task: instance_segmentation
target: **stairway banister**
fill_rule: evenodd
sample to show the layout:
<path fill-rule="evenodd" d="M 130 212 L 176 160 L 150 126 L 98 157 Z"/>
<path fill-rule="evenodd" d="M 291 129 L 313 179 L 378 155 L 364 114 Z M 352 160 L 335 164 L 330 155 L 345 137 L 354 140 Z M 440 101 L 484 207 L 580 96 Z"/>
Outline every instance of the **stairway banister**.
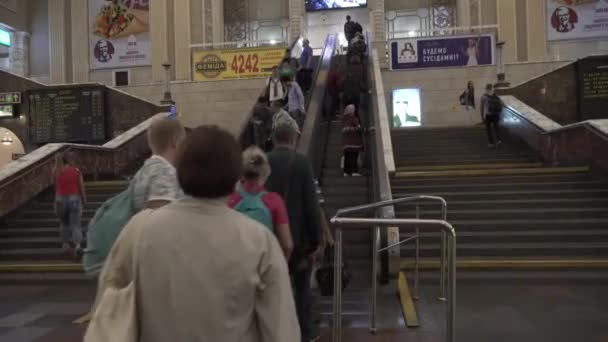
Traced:
<path fill-rule="evenodd" d="M 600 173 L 608 173 L 608 123 L 608 119 L 586 121 L 563 126 L 556 123 L 539 112 L 513 96 L 500 96 L 506 106 L 501 119 L 503 127 L 513 135 L 521 138 L 537 152 L 545 161 L 555 164 L 577 162 L 591 162 Z"/>
<path fill-rule="evenodd" d="M 52 185 L 50 171 L 54 163 L 55 155 L 72 149 L 77 152 L 77 159 L 93 162 L 93 164 L 85 163 L 79 163 L 80 168 L 85 176 L 92 176 L 96 178 L 101 174 L 117 174 L 120 170 L 120 166 L 124 167 L 137 156 L 145 153 L 148 149 L 144 133 L 151 122 L 156 118 L 170 115 L 170 113 L 160 113 L 148 119 L 101 146 L 64 143 L 58 143 L 48 144 L 26 155 L 20 159 L 12 162 L 0 169 L 0 218 L 26 202 L 40 192 Z M 86 151 L 95 151 L 93 155 L 86 155 Z M 119 159 L 120 154 L 127 154 L 120 159 Z"/>

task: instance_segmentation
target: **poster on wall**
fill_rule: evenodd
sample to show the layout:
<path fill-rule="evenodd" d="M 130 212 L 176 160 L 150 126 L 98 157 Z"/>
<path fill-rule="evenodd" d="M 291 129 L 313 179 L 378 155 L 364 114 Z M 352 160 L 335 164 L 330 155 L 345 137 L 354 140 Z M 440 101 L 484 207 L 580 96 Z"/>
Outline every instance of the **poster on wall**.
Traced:
<path fill-rule="evenodd" d="M 149 6 L 150 0 L 88 0 L 89 22 L 89 56 L 91 69 L 118 68 L 151 65 L 151 57 L 149 15 Z"/>
<path fill-rule="evenodd" d="M 393 112 L 392 117 L 392 128 L 415 127 L 421 126 L 422 122 L 420 93 L 420 89 L 414 88 L 407 88 L 403 89 L 395 89 L 392 93 L 392 108 Z"/>
<path fill-rule="evenodd" d="M 551 41 L 561 40 L 601 37 L 608 36 L 608 0 L 546 0 L 546 9 L 547 39 Z"/>
<path fill-rule="evenodd" d="M 284 48 L 278 47 L 263 47 L 257 48 L 224 49 L 193 51 L 193 80 L 198 81 L 231 80 L 236 79 L 245 79 L 267 77 L 271 75 L 273 67 L 278 65 L 282 59 L 285 52 Z"/>
<path fill-rule="evenodd" d="M 445 67 L 473 66 L 490 65 L 494 64 L 494 35 L 473 35 L 471 36 L 462 36 L 423 38 L 410 38 L 391 40 L 390 43 L 391 61 L 390 65 L 392 70 Z"/>

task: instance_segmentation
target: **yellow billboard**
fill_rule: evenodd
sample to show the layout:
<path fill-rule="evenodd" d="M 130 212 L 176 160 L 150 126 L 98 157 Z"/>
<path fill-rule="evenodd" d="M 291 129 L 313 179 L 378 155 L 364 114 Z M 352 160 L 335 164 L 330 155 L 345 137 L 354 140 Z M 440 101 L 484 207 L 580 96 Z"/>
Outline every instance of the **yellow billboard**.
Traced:
<path fill-rule="evenodd" d="M 221 80 L 244 79 L 266 77 L 271 75 L 272 67 L 278 65 L 284 56 L 285 49 L 278 47 L 262 47 L 258 48 L 223 49 L 211 50 L 193 51 L 193 77 L 194 81 L 208 81 Z"/>

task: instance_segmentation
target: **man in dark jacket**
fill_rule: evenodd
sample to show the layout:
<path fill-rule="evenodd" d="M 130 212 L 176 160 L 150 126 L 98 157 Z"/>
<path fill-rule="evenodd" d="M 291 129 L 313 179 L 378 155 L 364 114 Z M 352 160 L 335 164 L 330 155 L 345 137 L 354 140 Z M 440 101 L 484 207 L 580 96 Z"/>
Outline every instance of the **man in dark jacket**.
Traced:
<path fill-rule="evenodd" d="M 347 14 L 346 18 L 346 22 L 344 25 L 344 34 L 347 41 L 350 46 L 350 41 L 354 38 L 356 29 L 356 24 L 355 22 L 351 20 L 351 16 Z"/>
<path fill-rule="evenodd" d="M 268 156 L 271 172 L 266 184 L 267 191 L 280 193 L 286 203 L 294 245 L 294 251 L 289 262 L 290 273 L 293 275 L 296 307 L 302 335 L 302 341 L 311 341 L 311 295 L 310 280 L 312 269 L 311 257 L 320 245 L 322 228 L 321 226 L 320 211 L 312 168 L 310 163 L 305 156 L 295 152 L 297 133 L 289 126 L 281 125 L 274 131 L 274 140 L 275 148 Z"/>

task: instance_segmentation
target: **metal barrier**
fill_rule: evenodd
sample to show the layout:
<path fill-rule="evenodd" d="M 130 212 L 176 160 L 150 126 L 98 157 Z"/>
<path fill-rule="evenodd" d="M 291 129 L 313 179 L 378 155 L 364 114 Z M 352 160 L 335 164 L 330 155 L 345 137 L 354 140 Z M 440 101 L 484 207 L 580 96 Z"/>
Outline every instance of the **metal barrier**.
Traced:
<path fill-rule="evenodd" d="M 440 299 L 445 300 L 445 271 L 447 266 L 449 294 L 448 298 L 447 331 L 449 342 L 455 341 L 454 315 L 455 305 L 455 254 L 456 246 L 454 229 L 445 219 L 447 215 L 447 203 L 443 198 L 432 196 L 415 196 L 391 200 L 356 207 L 339 210 L 334 218 L 330 222 L 336 226 L 336 241 L 334 267 L 334 319 L 333 342 L 341 342 L 341 337 L 342 271 L 342 226 L 350 226 L 360 228 L 374 226 L 372 273 L 372 294 L 370 310 L 370 329 L 371 333 L 376 333 L 377 289 L 377 277 L 378 255 L 385 250 L 395 247 L 412 240 L 416 240 L 415 291 L 415 298 L 418 294 L 419 260 L 419 232 L 420 226 L 440 226 L 442 231 L 440 279 Z M 395 219 L 343 218 L 342 215 L 382 208 L 400 203 L 415 202 L 424 200 L 441 202 L 442 206 L 442 220 L 419 220 L 419 204 L 416 208 L 417 219 Z M 416 234 L 397 243 L 378 249 L 378 241 L 380 234 L 380 227 L 400 227 L 407 225 L 416 225 Z"/>

